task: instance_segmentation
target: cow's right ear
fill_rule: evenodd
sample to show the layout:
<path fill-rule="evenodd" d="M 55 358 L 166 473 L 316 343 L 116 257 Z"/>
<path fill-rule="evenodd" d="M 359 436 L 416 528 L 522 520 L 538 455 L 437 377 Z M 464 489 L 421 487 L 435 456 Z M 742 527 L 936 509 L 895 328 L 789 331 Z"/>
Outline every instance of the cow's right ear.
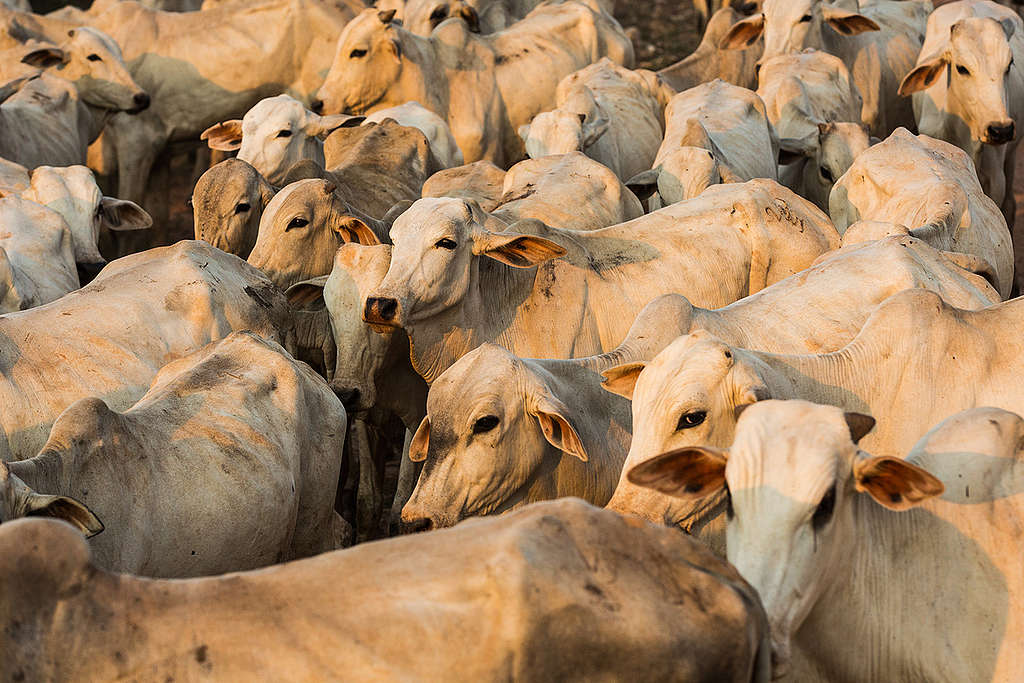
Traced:
<path fill-rule="evenodd" d="M 944 55 L 917 66 L 904 78 L 897 93 L 902 96 L 907 96 L 928 88 L 933 85 L 948 65 L 948 61 Z"/>
<path fill-rule="evenodd" d="M 721 489 L 725 483 L 725 470 L 728 454 L 725 450 L 709 447 L 687 447 L 668 452 L 638 464 L 628 472 L 627 478 L 631 483 L 658 491 L 677 498 L 688 499 L 698 499 L 703 498 Z"/>
<path fill-rule="evenodd" d="M 88 538 L 94 536 L 103 531 L 104 527 L 100 521 L 85 505 L 74 499 L 63 496 L 45 495 L 34 492 L 30 492 L 25 498 L 23 510 L 24 516 L 44 516 L 63 520 L 74 526 Z"/>
<path fill-rule="evenodd" d="M 68 62 L 69 58 L 66 52 L 60 48 L 53 46 L 49 46 L 34 50 L 24 55 L 20 61 L 31 66 L 44 69 Z"/>
<path fill-rule="evenodd" d="M 658 182 L 661 171 L 660 165 L 659 168 L 647 170 L 637 174 L 631 178 L 625 183 L 627 187 L 640 201 L 644 201 L 654 195 L 658 190 Z"/>
<path fill-rule="evenodd" d="M 722 40 L 719 47 L 723 49 L 744 49 L 752 46 L 760 37 L 764 30 L 764 14 L 758 14 L 738 22 L 731 27 Z"/>
<path fill-rule="evenodd" d="M 323 293 L 329 275 L 325 275 L 291 285 L 286 292 L 286 298 L 292 306 L 300 310 L 318 309 L 324 307 Z"/>
<path fill-rule="evenodd" d="M 410 443 L 409 452 L 409 457 L 412 462 L 421 462 L 425 461 L 428 452 L 430 433 L 430 424 L 429 417 L 425 416 L 421 422 L 413 438 Z"/>
<path fill-rule="evenodd" d="M 604 371 L 601 387 L 611 393 L 621 396 L 632 401 L 636 383 L 640 374 L 647 365 L 642 362 L 634 362 L 617 366 Z"/>
<path fill-rule="evenodd" d="M 352 216 L 344 216 L 335 227 L 336 234 L 340 237 L 343 242 L 355 242 L 367 246 L 380 245 L 380 241 L 367 223 L 358 217 Z"/>
<path fill-rule="evenodd" d="M 201 134 L 200 139 L 207 141 L 208 146 L 212 149 L 222 151 L 237 151 L 240 147 L 242 140 L 242 121 L 238 119 L 223 122 L 210 127 Z"/>
<path fill-rule="evenodd" d="M 101 226 L 113 231 L 129 231 L 147 229 L 152 227 L 153 221 L 150 214 L 133 202 L 104 196 L 101 200 L 100 209 Z"/>
<path fill-rule="evenodd" d="M 552 259 L 564 256 L 567 252 L 565 248 L 550 240 L 531 234 L 523 234 L 515 230 L 521 221 L 510 226 L 506 232 L 497 233 L 481 231 L 473 236 L 473 252 L 478 255 L 484 255 L 513 267 L 522 268 L 534 267 Z"/>

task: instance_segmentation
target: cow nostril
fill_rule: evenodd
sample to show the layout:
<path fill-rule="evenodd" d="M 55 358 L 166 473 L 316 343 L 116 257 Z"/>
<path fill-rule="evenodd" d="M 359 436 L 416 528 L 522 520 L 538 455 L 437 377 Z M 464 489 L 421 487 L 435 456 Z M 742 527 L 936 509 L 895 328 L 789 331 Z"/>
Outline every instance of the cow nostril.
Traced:
<path fill-rule="evenodd" d="M 390 298 L 375 297 L 367 299 L 364 316 L 368 320 L 378 320 L 389 321 L 393 320 L 397 312 L 398 304 L 397 300 Z"/>
<path fill-rule="evenodd" d="M 1015 129 L 1014 121 L 1009 123 L 1004 125 L 991 124 L 987 127 L 986 132 L 989 139 L 993 142 L 1000 143 L 1009 141 L 1014 137 Z"/>
<path fill-rule="evenodd" d="M 418 518 L 408 521 L 403 521 L 401 524 L 401 530 L 403 534 L 417 533 L 425 531 L 429 531 L 433 529 L 433 521 L 428 518 Z"/>
<path fill-rule="evenodd" d="M 313 112 L 321 115 L 323 111 L 324 103 L 322 99 L 317 98 L 313 100 L 310 104 L 310 108 Z"/>
<path fill-rule="evenodd" d="M 334 392 L 341 401 L 345 408 L 351 410 L 358 401 L 361 395 L 359 388 L 335 387 Z"/>

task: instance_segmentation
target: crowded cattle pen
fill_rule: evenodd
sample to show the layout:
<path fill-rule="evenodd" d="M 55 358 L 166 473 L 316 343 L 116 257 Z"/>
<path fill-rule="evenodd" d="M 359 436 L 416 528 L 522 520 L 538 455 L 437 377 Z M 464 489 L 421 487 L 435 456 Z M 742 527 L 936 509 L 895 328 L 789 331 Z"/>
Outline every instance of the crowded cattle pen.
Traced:
<path fill-rule="evenodd" d="M 1024 682 L 1024 335 L 1024 148 L 1024 5 L 1008 0 L 137 0 L 0 0 L 0 572 L 0 681 L 367 681 Z"/>

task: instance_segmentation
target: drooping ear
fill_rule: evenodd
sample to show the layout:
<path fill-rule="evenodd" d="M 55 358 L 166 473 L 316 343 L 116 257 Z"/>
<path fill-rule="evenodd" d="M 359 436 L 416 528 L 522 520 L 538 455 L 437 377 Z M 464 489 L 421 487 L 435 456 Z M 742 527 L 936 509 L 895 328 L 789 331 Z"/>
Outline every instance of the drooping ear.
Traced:
<path fill-rule="evenodd" d="M 876 22 L 864 15 L 832 6 L 822 5 L 822 16 L 826 23 L 836 31 L 844 35 L 849 36 L 871 31 L 877 31 L 881 29 Z"/>
<path fill-rule="evenodd" d="M 887 508 L 899 511 L 908 509 L 929 498 L 940 495 L 945 491 L 943 483 L 926 470 L 904 460 L 887 456 L 862 458 L 855 461 L 853 469 L 856 490 L 868 493 L 877 502 Z"/>
<path fill-rule="evenodd" d="M 28 517 L 33 516 L 50 517 L 63 520 L 73 525 L 88 538 L 94 536 L 103 531 L 104 527 L 98 518 L 83 504 L 71 498 L 63 496 L 45 495 L 32 492 L 25 499 L 24 515 Z"/>
<path fill-rule="evenodd" d="M 649 170 L 639 173 L 631 178 L 625 183 L 627 187 L 639 200 L 644 201 L 653 195 L 658 189 L 658 182 L 661 171 L 660 165 L 659 168 Z"/>
<path fill-rule="evenodd" d="M 903 79 L 897 93 L 902 96 L 907 96 L 928 88 L 935 83 L 938 78 L 943 72 L 948 64 L 948 60 L 944 55 L 919 65 L 915 68 Z"/>
<path fill-rule="evenodd" d="M 365 116 L 355 116 L 344 114 L 340 114 L 321 116 L 311 113 L 308 114 L 304 130 L 309 136 L 319 137 L 322 139 L 335 130 L 342 128 L 355 127 L 361 125 L 366 118 Z"/>
<path fill-rule="evenodd" d="M 725 483 L 725 470 L 728 454 L 725 450 L 709 447 L 687 447 L 668 452 L 638 464 L 628 472 L 627 478 L 631 483 L 658 491 L 677 498 L 690 499 L 698 499 L 703 498 L 721 489 Z"/>
<path fill-rule="evenodd" d="M 348 215 L 342 217 L 337 224 L 334 225 L 334 230 L 343 242 L 356 242 L 360 244 L 369 246 L 381 244 L 379 240 L 368 224 L 358 217 Z"/>
<path fill-rule="evenodd" d="M 133 202 L 104 196 L 101 200 L 100 210 L 101 226 L 114 231 L 131 231 L 151 228 L 154 223 L 150 214 Z"/>
<path fill-rule="evenodd" d="M 21 62 L 35 67 L 44 69 L 69 62 L 69 58 L 66 52 L 59 47 L 51 46 L 36 49 L 26 54 L 21 58 Z"/>
<path fill-rule="evenodd" d="M 873 429 L 876 423 L 875 419 L 869 415 L 853 412 L 846 412 L 844 416 L 848 426 L 853 443 L 857 443 Z"/>
<path fill-rule="evenodd" d="M 330 275 L 325 275 L 291 285 L 286 292 L 286 298 L 291 305 L 300 310 L 309 310 L 313 308 L 323 308 L 323 296 L 324 288 Z"/>
<path fill-rule="evenodd" d="M 409 452 L 409 457 L 412 462 L 422 462 L 426 459 L 428 451 L 430 434 L 430 424 L 429 417 L 425 416 L 421 422 L 413 438 L 410 443 Z"/>
<path fill-rule="evenodd" d="M 538 420 L 545 438 L 550 444 L 568 454 L 576 457 L 583 462 L 587 462 L 589 458 L 578 434 L 564 415 L 568 412 L 565 405 L 551 396 L 543 396 L 538 400 L 537 405 L 532 412 Z"/>
<path fill-rule="evenodd" d="M 646 366 L 645 362 L 633 362 L 611 368 L 603 372 L 602 388 L 614 394 L 619 395 L 632 401 L 636 383 L 641 373 Z"/>
<path fill-rule="evenodd" d="M 379 20 L 382 24 L 389 24 L 394 18 L 397 12 L 397 8 L 389 8 L 391 9 L 382 10 L 378 12 L 377 16 Z"/>
<path fill-rule="evenodd" d="M 1013 19 L 1007 17 L 998 20 L 1006 36 L 1007 40 L 1011 39 L 1015 32 L 1015 25 Z"/>
<path fill-rule="evenodd" d="M 222 151 L 237 151 L 240 147 L 242 140 L 242 120 L 236 119 L 217 124 L 207 129 L 201 134 L 200 139 L 207 141 L 208 146 L 212 149 Z"/>
<path fill-rule="evenodd" d="M 758 14 L 738 22 L 731 27 L 720 43 L 719 48 L 732 50 L 749 48 L 762 36 L 764 28 L 764 14 Z"/>
<path fill-rule="evenodd" d="M 507 232 L 498 233 L 482 231 L 473 236 L 473 253 L 490 257 L 512 267 L 523 268 L 533 267 L 552 259 L 564 256 L 567 252 L 565 248 L 550 240 L 537 236 L 516 232 L 517 223 L 509 227 Z"/>

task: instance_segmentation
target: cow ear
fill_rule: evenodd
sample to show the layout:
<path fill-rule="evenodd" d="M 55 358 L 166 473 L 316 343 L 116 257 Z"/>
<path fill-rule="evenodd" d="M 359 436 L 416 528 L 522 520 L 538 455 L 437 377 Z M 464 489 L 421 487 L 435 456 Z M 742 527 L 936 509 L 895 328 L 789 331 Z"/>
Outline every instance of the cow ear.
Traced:
<path fill-rule="evenodd" d="M 606 133 L 610 126 L 610 120 L 603 115 L 595 120 L 583 124 L 583 137 L 582 146 L 585 148 L 592 145 Z"/>
<path fill-rule="evenodd" d="M 1001 19 L 1000 18 L 999 22 L 1005 33 L 1007 40 L 1011 39 L 1015 32 L 1015 27 L 1014 20 L 1008 17 L 1005 17 Z"/>
<path fill-rule="evenodd" d="M 325 285 L 330 275 L 325 275 L 291 285 L 286 292 L 286 298 L 292 306 L 300 310 L 321 309 L 324 305 L 323 296 Z"/>
<path fill-rule="evenodd" d="M 721 489 L 725 483 L 725 468 L 728 455 L 727 451 L 710 447 L 688 447 L 668 452 L 645 461 L 634 467 L 627 473 L 627 478 L 631 483 L 678 498 L 699 500 Z"/>
<path fill-rule="evenodd" d="M 462 18 L 468 26 L 470 31 L 476 33 L 480 33 L 481 31 L 479 14 L 473 7 L 465 3 L 460 3 L 459 6 L 451 16 Z"/>
<path fill-rule="evenodd" d="M 379 21 L 383 24 L 390 24 L 395 17 L 397 11 L 396 7 L 384 10 L 379 10 L 377 16 Z"/>
<path fill-rule="evenodd" d="M 200 139 L 207 141 L 208 146 L 212 149 L 222 151 L 237 151 L 240 147 L 242 140 L 242 120 L 236 119 L 217 124 L 207 129 L 201 134 Z"/>
<path fill-rule="evenodd" d="M 877 502 L 887 508 L 899 511 L 906 510 L 929 498 L 940 495 L 944 492 L 944 484 L 929 472 L 905 460 L 886 456 L 861 458 L 855 461 L 853 471 L 856 490 L 868 493 Z"/>
<path fill-rule="evenodd" d="M 340 114 L 321 116 L 310 113 L 303 130 L 310 136 L 314 136 L 324 138 L 335 130 L 342 128 L 355 127 L 361 125 L 366 118 L 365 116 L 355 116 L 344 114 Z"/>
<path fill-rule="evenodd" d="M 60 64 L 64 64 L 70 61 L 66 51 L 54 46 L 47 47 L 36 49 L 26 54 L 21 58 L 21 62 L 35 67 L 45 69 Z"/>
<path fill-rule="evenodd" d="M 359 218 L 354 216 L 344 216 L 337 224 L 334 229 L 343 242 L 356 242 L 360 244 L 369 246 L 381 244 L 379 240 L 368 224 Z"/>
<path fill-rule="evenodd" d="M 639 200 L 644 201 L 653 195 L 658 189 L 658 182 L 661 172 L 660 167 L 656 169 L 652 169 L 639 173 L 631 178 L 625 183 L 627 187 Z"/>
<path fill-rule="evenodd" d="M 109 197 L 102 197 L 100 205 L 101 226 L 114 231 L 131 231 L 151 228 L 153 223 L 152 217 L 143 209 L 133 202 Z"/>
<path fill-rule="evenodd" d="M 428 451 L 430 434 L 430 425 L 429 416 L 423 418 L 410 443 L 409 452 L 409 457 L 412 462 L 422 462 L 426 459 Z"/>
<path fill-rule="evenodd" d="M 619 395 L 632 401 L 636 383 L 640 374 L 647 365 L 643 362 L 633 362 L 611 368 L 603 372 L 602 388 L 614 394 Z"/>
<path fill-rule="evenodd" d="M 876 22 L 864 15 L 830 6 L 822 6 L 823 19 L 837 32 L 847 36 L 857 35 L 861 33 L 881 30 Z"/>
<path fill-rule="evenodd" d="M 94 536 L 103 531 L 104 527 L 98 518 L 83 504 L 71 498 L 63 496 L 44 495 L 32 492 L 26 497 L 23 515 L 27 517 L 34 516 L 50 517 L 63 520 L 73 525 L 88 538 Z"/>
<path fill-rule="evenodd" d="M 943 56 L 924 63 L 914 68 L 903 80 L 898 90 L 898 95 L 907 96 L 928 88 L 935 83 L 937 79 L 944 71 L 948 63 L 947 59 Z"/>
<path fill-rule="evenodd" d="M 756 402 L 767 400 L 771 398 L 768 388 L 763 384 L 756 384 L 744 388 L 740 392 L 735 404 L 734 411 L 734 416 L 737 420 L 744 410 Z"/>
<path fill-rule="evenodd" d="M 512 224 L 507 232 L 498 233 L 488 232 L 481 232 L 474 236 L 473 252 L 478 255 L 484 255 L 510 266 L 520 268 L 530 268 L 555 258 L 563 256 L 567 253 L 566 249 L 553 241 L 537 236 L 515 232 L 516 224 Z"/>
<path fill-rule="evenodd" d="M 876 423 L 875 419 L 869 415 L 853 412 L 846 412 L 844 416 L 848 426 L 853 443 L 857 443 L 873 429 Z"/>
<path fill-rule="evenodd" d="M 545 438 L 550 444 L 568 454 L 576 457 L 583 462 L 587 462 L 589 458 L 578 434 L 564 415 L 568 412 L 565 405 L 550 396 L 544 396 L 539 400 L 537 405 L 532 412 L 538 420 Z"/>
<path fill-rule="evenodd" d="M 761 36 L 764 29 L 764 14 L 758 14 L 738 22 L 731 27 L 722 40 L 718 47 L 729 50 L 750 48 Z"/>

